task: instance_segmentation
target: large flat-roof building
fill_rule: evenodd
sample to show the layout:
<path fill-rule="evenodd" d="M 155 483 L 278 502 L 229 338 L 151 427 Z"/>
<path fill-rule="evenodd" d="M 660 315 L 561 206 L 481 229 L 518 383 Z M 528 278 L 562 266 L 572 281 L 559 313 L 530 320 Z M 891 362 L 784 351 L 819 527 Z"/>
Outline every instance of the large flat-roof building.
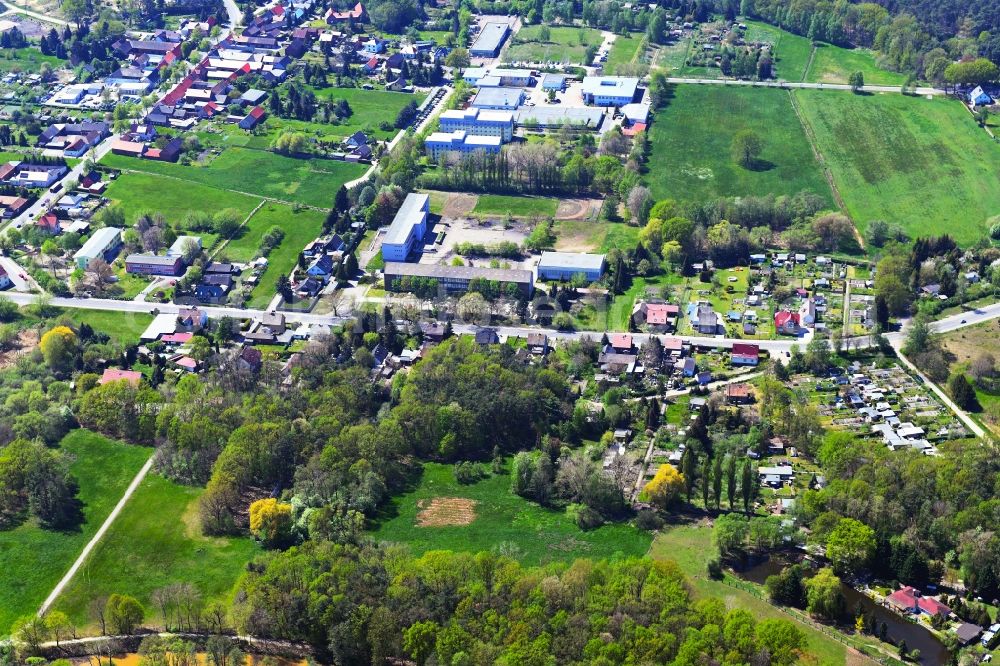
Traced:
<path fill-rule="evenodd" d="M 500 269 L 466 266 L 451 266 L 405 263 L 387 262 L 383 270 L 386 290 L 393 291 L 407 291 L 411 280 L 436 280 L 438 288 L 447 293 L 466 292 L 472 280 L 484 280 L 501 284 L 514 284 L 524 296 L 530 297 L 533 293 L 534 283 L 533 275 L 530 270 L 510 269 Z"/>
<path fill-rule="evenodd" d="M 605 255 L 599 254 L 560 252 L 543 252 L 537 268 L 538 279 L 553 280 L 569 280 L 578 275 L 583 275 L 589 283 L 600 279 L 605 269 Z"/>
<path fill-rule="evenodd" d="M 469 105 L 475 108 L 497 110 L 505 110 L 512 111 L 518 108 L 523 103 L 525 98 L 524 91 L 518 88 L 496 87 L 480 87 Z"/>
<path fill-rule="evenodd" d="M 94 232 L 84 244 L 74 255 L 74 260 L 79 268 L 87 269 L 91 262 L 99 258 L 111 263 L 122 245 L 122 229 L 114 227 L 104 227 Z"/>
<path fill-rule="evenodd" d="M 501 136 L 484 136 L 472 135 L 463 130 L 459 130 L 452 132 L 434 132 L 425 139 L 425 148 L 429 156 L 436 161 L 446 154 L 453 153 L 466 154 L 476 152 L 498 153 L 501 149 L 502 141 Z"/>
<path fill-rule="evenodd" d="M 428 194 L 409 193 L 395 216 L 387 232 L 382 244 L 382 252 L 385 262 L 405 262 L 412 252 L 414 245 L 424 237 L 427 227 L 427 218 L 429 211 L 429 198 Z"/>
<path fill-rule="evenodd" d="M 639 83 L 639 78 L 631 77 L 605 76 L 588 76 L 583 79 L 581 92 L 584 103 L 589 105 L 604 106 L 622 106 L 633 103 Z"/>
<path fill-rule="evenodd" d="M 501 49 L 506 40 L 510 34 L 510 27 L 507 23 L 495 22 L 485 24 L 470 48 L 470 55 L 474 57 L 491 58 L 498 57 Z"/>
<path fill-rule="evenodd" d="M 595 131 L 600 128 L 605 116 L 604 110 L 598 108 L 576 107 L 534 107 L 520 106 L 515 113 L 515 123 L 520 127 L 533 126 L 541 129 L 560 128 L 568 124 L 572 126 Z"/>
<path fill-rule="evenodd" d="M 514 122 L 514 113 L 509 111 L 496 111 L 472 108 L 461 110 L 446 110 L 439 115 L 440 131 L 446 133 L 458 131 L 464 131 L 471 135 L 480 136 L 499 136 L 503 142 L 511 141 L 513 136 Z"/>
<path fill-rule="evenodd" d="M 184 264 L 182 255 L 169 255 L 163 256 L 151 254 L 129 254 L 125 260 L 127 273 L 132 274 L 178 276 L 184 271 Z"/>

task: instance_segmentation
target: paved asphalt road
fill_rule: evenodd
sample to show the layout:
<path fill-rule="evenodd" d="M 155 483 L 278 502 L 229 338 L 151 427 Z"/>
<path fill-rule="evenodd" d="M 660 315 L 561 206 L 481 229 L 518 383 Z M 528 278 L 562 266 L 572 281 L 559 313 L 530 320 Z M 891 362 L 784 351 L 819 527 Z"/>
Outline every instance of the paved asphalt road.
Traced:
<path fill-rule="evenodd" d="M 181 306 L 174 304 L 155 304 L 108 299 L 52 297 L 50 301 L 52 305 L 60 307 L 150 314 L 154 311 L 167 314 L 176 313 Z M 1000 302 L 979 309 L 946 317 L 932 324 L 933 331 L 947 332 L 1000 317 Z M 325 315 L 290 311 L 285 313 L 287 321 L 307 324 L 338 325 L 349 321 L 353 317 Z M 213 317 L 227 316 L 241 318 L 262 316 L 265 311 L 230 307 L 202 306 L 203 310 Z M 804 348 L 803 340 L 789 339 L 752 341 L 772 354 L 783 354 L 789 352 L 794 344 Z M 725 347 L 748 340 L 727 338 L 723 336 L 676 336 L 692 344 Z M 554 340 L 577 340 L 585 337 L 599 338 L 603 333 L 592 331 L 559 331 L 551 329 L 546 332 Z M 528 333 L 539 331 L 539 327 L 517 326 L 495 326 L 500 335 L 525 337 Z M 27 305 L 35 302 L 38 298 L 36 294 L 12 292 L 5 295 L 19 305 Z M 872 344 L 869 336 L 850 338 L 852 348 L 865 348 Z M 896 349 L 902 344 L 904 336 L 903 332 L 894 332 L 885 336 Z M 466 334 L 475 332 L 479 326 L 466 324 L 457 324 L 453 327 L 456 332 Z M 640 345 L 649 338 L 651 334 L 633 333 L 633 339 Z"/>

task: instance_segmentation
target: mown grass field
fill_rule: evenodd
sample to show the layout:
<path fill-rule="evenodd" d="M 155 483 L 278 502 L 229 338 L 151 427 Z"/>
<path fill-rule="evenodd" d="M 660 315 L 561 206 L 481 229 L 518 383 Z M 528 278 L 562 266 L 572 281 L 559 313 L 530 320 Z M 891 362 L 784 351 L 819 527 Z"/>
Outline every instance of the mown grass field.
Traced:
<path fill-rule="evenodd" d="M 806 77 L 807 81 L 814 82 L 846 84 L 851 74 L 858 71 L 862 72 L 866 85 L 882 85 L 889 86 L 902 85 L 907 77 L 903 74 L 886 70 L 877 66 L 874 54 L 867 49 L 849 49 L 822 43 L 817 45 L 813 60 Z"/>
<path fill-rule="evenodd" d="M 542 63 L 547 62 L 583 65 L 585 60 L 587 46 L 600 46 L 603 40 L 600 31 L 590 28 L 580 28 L 568 26 L 549 27 L 550 35 L 548 41 L 542 41 L 540 34 L 542 25 L 524 26 L 516 35 L 505 51 L 504 61 Z"/>
<path fill-rule="evenodd" d="M 150 173 L 123 173 L 108 187 L 106 196 L 122 206 L 127 224 L 133 224 L 139 215 L 145 213 L 162 213 L 167 220 L 173 222 L 181 220 L 191 211 L 216 211 L 229 208 L 239 211 L 244 218 L 260 202 L 259 198 L 220 190 L 188 179 L 166 178 Z M 131 158 L 109 155 L 117 160 L 128 160 L 117 165 L 125 168 L 140 169 L 152 163 Z M 210 245 L 209 240 L 203 237 L 203 245 Z"/>
<path fill-rule="evenodd" d="M 707 576 L 706 562 L 718 552 L 711 540 L 712 529 L 706 526 L 686 525 L 665 528 L 653 541 L 649 554 L 655 559 L 673 560 L 679 565 L 691 583 L 696 597 L 716 597 L 722 599 L 729 608 L 743 608 L 751 612 L 758 620 L 769 618 L 790 619 L 790 617 L 765 601 L 742 590 L 711 579 Z M 847 651 L 844 645 L 806 625 L 796 622 L 796 626 L 804 633 L 807 642 L 806 650 L 813 658 L 805 659 L 799 663 L 836 664 L 849 664 Z"/>
<path fill-rule="evenodd" d="M 280 275 L 287 275 L 296 264 L 299 254 L 306 244 L 319 235 L 325 215 L 318 211 L 306 209 L 295 210 L 285 205 L 267 203 L 250 219 L 250 224 L 256 231 L 257 244 L 260 236 L 272 226 L 278 226 L 285 230 L 285 235 L 279 246 L 272 250 L 268 256 L 268 266 L 262 274 L 257 287 L 252 293 L 248 307 L 265 307 L 275 293 L 275 282 Z"/>
<path fill-rule="evenodd" d="M 473 552 L 512 546 L 522 562 L 533 564 L 586 557 L 609 557 L 617 553 L 633 557 L 645 553 L 651 541 L 650 535 L 629 525 L 606 525 L 591 531 L 581 531 L 563 511 L 549 510 L 513 494 L 510 490 L 511 480 L 509 474 L 493 475 L 473 485 L 460 485 L 454 479 L 452 465 L 427 463 L 416 489 L 393 498 L 387 511 L 390 516 L 377 523 L 373 532 L 375 539 L 408 544 L 416 554 L 437 549 L 463 550 Z M 436 498 L 443 499 L 459 498 L 474 501 L 474 519 L 466 525 L 423 527 L 417 525 L 418 514 Z"/>
<path fill-rule="evenodd" d="M 802 90 L 794 93 L 803 115 L 815 134 L 815 139 L 849 211 L 862 232 L 871 220 L 880 219 L 899 224 L 912 236 L 948 232 L 961 244 L 970 244 L 987 232 L 986 219 L 1000 213 L 1000 188 L 996 175 L 1000 157 L 1000 147 L 989 139 L 957 101 L 937 98 L 929 99 L 891 94 L 868 95 Z"/>
<path fill-rule="evenodd" d="M 26 328 L 43 324 L 49 327 L 59 320 L 68 319 L 72 325 L 77 326 L 85 322 L 98 332 L 107 334 L 112 340 L 125 344 L 135 343 L 154 317 L 150 314 L 119 311 L 91 310 L 79 308 L 53 308 L 54 316 L 47 318 L 43 322 L 35 313 L 33 307 L 25 306 L 20 309 L 21 317 L 13 323 L 20 328 Z"/>
<path fill-rule="evenodd" d="M 197 515 L 197 500 L 204 490 L 175 484 L 152 472 L 137 490 L 113 525 L 56 603 L 55 607 L 65 612 L 81 627 L 90 627 L 94 622 L 87 611 L 91 599 L 114 593 L 132 594 L 153 614 L 150 594 L 155 590 L 175 582 L 186 582 L 196 586 L 205 601 L 223 598 L 230 590 L 248 561 L 261 551 L 250 538 L 209 538 L 201 535 Z"/>
<path fill-rule="evenodd" d="M 613 43 L 604 66 L 604 73 L 614 76 L 620 68 L 641 63 L 645 42 L 643 35 L 638 33 L 634 36 L 625 37 L 618 35 Z"/>
<path fill-rule="evenodd" d="M 129 483 L 152 452 L 150 448 L 126 445 L 85 430 L 75 430 L 62 440 L 60 448 L 72 457 L 71 471 L 79 483 L 79 498 L 83 504 L 84 521 L 78 530 L 67 532 L 46 530 L 33 523 L 27 523 L 9 531 L 0 532 L 0 635 L 5 635 L 18 617 L 35 612 L 73 562 L 121 497 Z"/>
<path fill-rule="evenodd" d="M 790 195 L 803 190 L 809 190 L 832 201 L 829 190 L 801 125 L 796 116 L 787 90 L 681 85 L 674 88 L 674 96 L 665 110 L 659 112 L 650 132 L 652 146 L 646 179 L 655 198 L 700 201 L 720 196 L 762 195 L 769 193 Z M 763 141 L 764 147 L 757 167 L 749 170 L 735 163 L 730 153 L 734 135 L 742 129 L 753 130 Z"/>
<path fill-rule="evenodd" d="M 207 166 L 188 166 L 109 154 L 102 161 L 102 165 L 171 177 L 221 190 L 272 198 L 288 202 L 327 208 L 331 205 L 333 195 L 340 185 L 362 175 L 368 169 L 366 165 L 317 158 L 303 159 L 283 156 L 268 151 L 248 149 L 234 146 L 226 149 Z M 210 210 L 227 206 L 213 206 Z"/>
<path fill-rule="evenodd" d="M 553 198 L 524 196 L 515 196 L 486 194 L 479 196 L 472 213 L 476 215 L 510 215 L 516 217 L 551 217 L 555 215 L 559 200 Z"/>

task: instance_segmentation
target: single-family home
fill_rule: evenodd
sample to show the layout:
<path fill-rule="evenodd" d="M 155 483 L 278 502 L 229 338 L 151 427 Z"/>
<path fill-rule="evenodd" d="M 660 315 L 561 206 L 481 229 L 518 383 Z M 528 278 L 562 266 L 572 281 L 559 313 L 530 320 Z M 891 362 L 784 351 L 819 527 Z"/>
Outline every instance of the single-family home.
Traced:
<path fill-rule="evenodd" d="M 732 348 L 731 357 L 731 364 L 735 366 L 739 365 L 756 366 L 759 361 L 759 345 L 746 343 L 734 343 Z"/>
<path fill-rule="evenodd" d="M 775 314 L 774 319 L 775 330 L 778 334 L 789 335 L 797 335 L 799 330 L 800 314 L 797 312 L 791 312 L 787 310 L 781 310 Z"/>
<path fill-rule="evenodd" d="M 753 401 L 753 394 L 750 385 L 746 383 L 733 383 L 727 385 L 725 395 L 727 404 L 746 404 Z"/>
<path fill-rule="evenodd" d="M 973 106 L 987 106 L 993 104 L 993 98 L 980 86 L 978 86 L 970 92 L 968 97 L 969 103 Z"/>
<path fill-rule="evenodd" d="M 137 371 L 125 370 L 114 368 L 107 368 L 98 380 L 98 384 L 103 385 L 110 382 L 117 381 L 125 381 L 133 386 L 137 386 L 140 382 L 142 378 L 142 373 Z"/>

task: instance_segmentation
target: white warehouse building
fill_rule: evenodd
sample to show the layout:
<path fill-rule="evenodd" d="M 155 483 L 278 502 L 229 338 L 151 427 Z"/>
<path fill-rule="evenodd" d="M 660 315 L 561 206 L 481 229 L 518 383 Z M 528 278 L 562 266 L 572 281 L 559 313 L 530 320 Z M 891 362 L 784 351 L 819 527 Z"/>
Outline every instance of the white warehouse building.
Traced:
<path fill-rule="evenodd" d="M 605 272 L 605 255 L 601 254 L 558 252 L 549 252 L 543 252 L 537 267 L 537 275 L 540 280 L 571 280 L 574 276 L 582 274 L 589 283 L 599 280 Z"/>
<path fill-rule="evenodd" d="M 500 111 L 484 110 L 476 108 L 468 108 L 463 110 L 448 110 L 441 113 L 439 117 L 441 133 L 450 133 L 461 130 L 476 136 L 500 136 L 502 142 L 508 142 L 512 140 L 514 127 L 514 113 L 509 111 Z"/>
<path fill-rule="evenodd" d="M 385 262 L 405 262 L 412 252 L 415 244 L 423 239 L 427 229 L 427 219 L 429 211 L 429 198 L 428 194 L 409 193 L 396 214 L 387 232 L 382 244 L 382 252 Z"/>

